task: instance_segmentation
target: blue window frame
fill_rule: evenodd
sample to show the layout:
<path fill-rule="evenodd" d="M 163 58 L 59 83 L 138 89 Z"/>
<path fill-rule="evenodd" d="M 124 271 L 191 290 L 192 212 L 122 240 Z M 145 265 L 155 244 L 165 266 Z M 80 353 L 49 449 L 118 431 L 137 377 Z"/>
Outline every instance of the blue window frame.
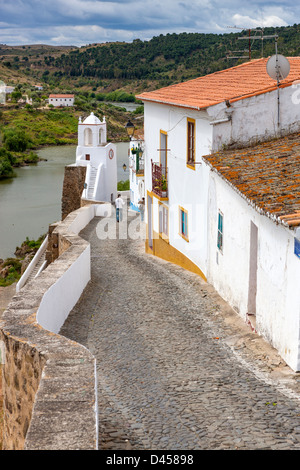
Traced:
<path fill-rule="evenodd" d="M 218 215 L 218 229 L 217 242 L 217 246 L 218 248 L 222 253 L 223 249 L 223 215 L 219 210 Z"/>

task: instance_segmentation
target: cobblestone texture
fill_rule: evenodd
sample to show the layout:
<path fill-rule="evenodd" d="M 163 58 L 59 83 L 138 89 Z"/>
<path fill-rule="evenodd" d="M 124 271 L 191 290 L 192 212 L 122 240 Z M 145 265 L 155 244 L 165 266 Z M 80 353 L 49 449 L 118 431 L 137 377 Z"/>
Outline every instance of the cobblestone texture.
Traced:
<path fill-rule="evenodd" d="M 300 449 L 300 410 L 299 375 L 292 373 L 271 348 L 267 345 L 242 322 L 215 293 L 212 288 L 195 275 L 169 263 L 145 254 L 142 240 L 99 240 L 96 234 L 97 217 L 80 235 L 91 243 L 92 269 L 92 280 L 61 330 L 62 334 L 87 346 L 97 359 L 99 423 L 99 448 L 107 450 L 137 450 L 258 449 Z"/>

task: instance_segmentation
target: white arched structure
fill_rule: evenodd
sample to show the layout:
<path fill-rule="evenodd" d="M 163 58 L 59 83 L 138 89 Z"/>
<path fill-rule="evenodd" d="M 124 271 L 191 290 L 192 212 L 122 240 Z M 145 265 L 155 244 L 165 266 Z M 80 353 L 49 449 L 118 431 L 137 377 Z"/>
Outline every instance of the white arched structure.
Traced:
<path fill-rule="evenodd" d="M 107 125 L 104 117 L 102 122 L 93 112 L 82 122 L 79 117 L 78 130 L 78 144 L 76 154 L 76 165 L 87 166 L 85 188 L 82 196 L 86 199 L 93 200 L 110 202 L 116 198 L 117 188 L 117 165 L 116 146 L 112 143 L 107 143 Z"/>
<path fill-rule="evenodd" d="M 84 131 L 84 145 L 87 146 L 93 145 L 93 136 L 91 128 L 85 128 Z"/>

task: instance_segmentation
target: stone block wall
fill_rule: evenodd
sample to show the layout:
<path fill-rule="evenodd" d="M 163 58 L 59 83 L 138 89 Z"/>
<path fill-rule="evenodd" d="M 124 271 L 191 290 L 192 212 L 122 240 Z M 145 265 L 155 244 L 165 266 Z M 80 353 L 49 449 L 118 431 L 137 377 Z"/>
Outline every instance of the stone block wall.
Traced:
<path fill-rule="evenodd" d="M 84 187 L 86 172 L 86 167 L 80 166 L 71 165 L 65 167 L 63 186 L 62 195 L 62 221 L 70 213 L 81 207 L 81 198 Z"/>
<path fill-rule="evenodd" d="M 81 255 L 88 245 L 80 236 L 68 232 L 69 225 L 75 221 L 76 213 L 71 213 L 63 222 L 56 224 L 52 231 L 57 241 L 55 248 L 57 256 L 40 275 L 29 283 L 15 295 L 2 316 L 0 323 L 0 339 L 5 347 L 5 357 L 3 369 L 4 424 L 3 431 L 3 450 L 95 450 L 98 445 L 96 373 L 94 356 L 84 347 L 62 336 L 42 328 L 37 321 L 37 313 L 45 293 L 50 292 L 51 288 Z"/>

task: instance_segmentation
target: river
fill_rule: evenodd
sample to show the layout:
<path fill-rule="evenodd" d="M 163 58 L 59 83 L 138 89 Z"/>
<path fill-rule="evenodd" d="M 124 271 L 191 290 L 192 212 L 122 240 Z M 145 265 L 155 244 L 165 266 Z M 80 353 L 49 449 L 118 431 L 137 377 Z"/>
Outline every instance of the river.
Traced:
<path fill-rule="evenodd" d="M 16 177 L 6 180 L 0 180 L 0 258 L 4 259 L 13 256 L 16 248 L 27 238 L 36 240 L 41 235 L 47 233 L 49 224 L 61 220 L 61 202 L 64 173 L 64 167 L 75 162 L 76 146 L 60 146 L 58 147 L 48 147 L 37 152 L 40 157 L 47 160 L 33 165 L 15 169 Z M 128 158 L 129 143 L 117 143 L 118 181 L 129 179 Z M 124 162 L 127 167 L 125 172 L 123 168 Z"/>

